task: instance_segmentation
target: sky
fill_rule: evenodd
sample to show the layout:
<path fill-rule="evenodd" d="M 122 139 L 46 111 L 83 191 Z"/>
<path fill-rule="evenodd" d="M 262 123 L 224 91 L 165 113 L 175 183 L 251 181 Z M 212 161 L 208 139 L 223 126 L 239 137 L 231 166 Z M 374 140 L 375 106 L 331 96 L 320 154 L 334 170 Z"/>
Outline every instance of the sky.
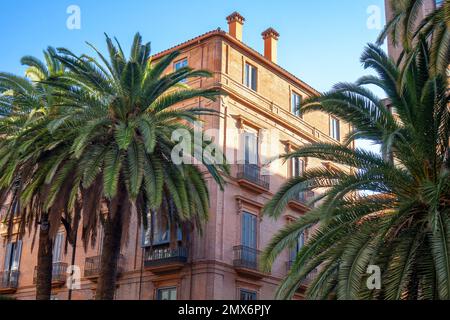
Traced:
<path fill-rule="evenodd" d="M 219 28 L 229 30 L 225 17 L 234 11 L 241 13 L 245 18 L 243 42 L 262 53 L 263 51 L 262 31 L 269 27 L 275 28 L 280 34 L 278 53 L 278 64 L 320 91 L 326 91 L 339 82 L 351 82 L 368 73 L 361 65 L 359 58 L 366 44 L 375 41 L 384 23 L 384 0 L 378 0 L 235 0 L 167 0 L 163 1 L 147 0 L 20 0 L 11 1 L 0 0 L 0 30 L 3 30 L 0 51 L 0 71 L 24 75 L 24 68 L 20 64 L 20 58 L 25 55 L 32 55 L 42 58 L 42 50 L 49 46 L 68 48 L 77 53 L 93 53 L 84 41 L 91 42 L 100 49 L 104 49 L 104 33 L 117 37 L 126 52 L 135 33 L 140 31 L 144 40 L 152 42 L 152 52 L 156 53 L 211 30 Z M 79 29 L 71 9 L 71 5 L 80 9 Z"/>

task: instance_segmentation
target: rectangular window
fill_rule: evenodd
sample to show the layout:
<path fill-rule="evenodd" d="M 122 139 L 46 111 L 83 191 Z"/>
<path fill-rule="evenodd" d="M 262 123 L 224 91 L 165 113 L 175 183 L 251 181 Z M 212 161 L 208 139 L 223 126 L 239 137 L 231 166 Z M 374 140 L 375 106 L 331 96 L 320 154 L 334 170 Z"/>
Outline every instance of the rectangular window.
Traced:
<path fill-rule="evenodd" d="M 246 290 L 242 290 L 241 288 L 240 293 L 240 300 L 243 301 L 252 301 L 257 300 L 257 293 L 253 291 Z"/>
<path fill-rule="evenodd" d="M 242 230 L 241 245 L 242 245 L 249 248 L 256 249 L 257 249 L 257 217 L 254 215 L 247 212 L 243 212 L 242 217 Z"/>
<path fill-rule="evenodd" d="M 245 86 L 255 91 L 257 91 L 257 68 L 253 66 L 250 64 L 246 63 L 245 66 L 244 78 L 244 82 Z"/>
<path fill-rule="evenodd" d="M 300 107 L 302 99 L 302 98 L 299 94 L 295 93 L 292 93 L 291 98 L 291 110 L 292 114 L 296 116 L 300 116 Z"/>
<path fill-rule="evenodd" d="M 259 153 L 258 149 L 259 149 L 258 145 L 259 141 L 258 140 L 258 136 L 257 132 L 245 132 L 244 135 L 244 163 L 247 164 L 251 164 L 258 165 L 259 161 Z"/>
<path fill-rule="evenodd" d="M 104 229 L 103 224 L 100 224 L 98 229 L 98 252 L 101 257 L 102 254 L 103 245 L 104 239 Z"/>
<path fill-rule="evenodd" d="M 337 118 L 333 117 L 330 117 L 330 136 L 334 139 L 338 141 L 340 141 L 340 122 Z"/>
<path fill-rule="evenodd" d="M 174 63 L 174 71 L 178 71 L 180 69 L 188 66 L 188 61 L 187 59 L 183 59 L 183 60 L 178 61 Z"/>
<path fill-rule="evenodd" d="M 147 229 L 142 225 L 142 247 L 148 247 L 151 245 L 152 227 L 154 228 L 153 233 L 153 245 L 164 245 L 170 243 L 170 220 L 168 216 L 161 213 L 161 211 L 159 211 L 154 214 L 153 215 L 150 211 L 147 215 Z M 177 228 L 177 241 L 182 241 L 182 232 L 181 228 Z"/>
<path fill-rule="evenodd" d="M 297 241 L 294 247 L 291 249 L 290 254 L 290 261 L 294 261 L 296 259 L 297 255 L 303 247 L 305 244 L 305 234 L 306 233 L 302 232 L 297 240 Z"/>
<path fill-rule="evenodd" d="M 292 171 L 291 173 L 292 177 L 298 177 L 302 175 L 304 173 L 305 169 L 305 161 L 302 159 L 297 158 L 293 158 L 291 161 L 291 167 Z"/>
<path fill-rule="evenodd" d="M 20 262 L 22 247 L 22 241 L 20 240 L 16 242 L 14 242 L 8 243 L 6 247 L 6 252 L 4 264 L 4 271 L 17 271 L 19 270 Z"/>
<path fill-rule="evenodd" d="M 177 300 L 177 289 L 176 287 L 172 287 L 170 288 L 162 288 L 157 290 L 157 300 Z"/>
<path fill-rule="evenodd" d="M 13 204 L 12 210 L 13 216 L 17 217 L 18 216 L 20 215 L 20 212 L 19 208 L 20 210 L 19 202 L 17 199 Z"/>
<path fill-rule="evenodd" d="M 60 232 L 55 236 L 55 238 L 53 246 L 52 262 L 55 263 L 62 262 L 64 239 L 64 233 Z"/>
<path fill-rule="evenodd" d="M 188 60 L 186 59 L 182 59 L 184 60 L 180 60 L 174 63 L 174 71 L 178 71 L 180 69 L 188 66 Z M 182 83 L 186 83 L 186 79 L 181 81 Z"/>

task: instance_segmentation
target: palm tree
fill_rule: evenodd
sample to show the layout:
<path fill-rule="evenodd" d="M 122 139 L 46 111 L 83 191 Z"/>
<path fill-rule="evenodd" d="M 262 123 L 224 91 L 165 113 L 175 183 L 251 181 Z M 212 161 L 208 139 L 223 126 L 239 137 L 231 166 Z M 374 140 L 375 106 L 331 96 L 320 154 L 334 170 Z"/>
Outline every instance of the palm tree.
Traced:
<path fill-rule="evenodd" d="M 68 241 L 71 237 L 71 217 L 68 210 L 53 216 L 52 228 L 49 228 L 49 210 L 42 209 L 45 202 L 48 186 L 53 180 L 49 170 L 53 170 L 50 163 L 56 158 L 58 148 L 51 153 L 46 148 L 50 139 L 46 125 L 56 101 L 53 88 L 41 82 L 65 73 L 64 68 L 54 56 L 57 52 L 50 46 L 44 53 L 45 63 L 31 56 L 24 56 L 20 62 L 28 67 L 25 78 L 5 73 L 0 74 L 2 117 L 0 121 L 0 152 L 2 159 L 0 166 L 0 200 L 2 204 L 11 197 L 6 219 L 10 233 L 13 225 L 13 215 L 17 214 L 18 208 L 20 219 L 20 234 L 24 235 L 26 227 L 39 229 L 39 238 L 36 289 L 36 299 L 41 300 L 49 300 L 51 294 L 53 238 L 63 219 L 67 229 Z"/>
<path fill-rule="evenodd" d="M 418 21 L 419 11 L 422 10 L 423 0 L 402 0 L 400 1 L 390 1 L 393 17 L 387 24 L 379 37 L 378 42 L 380 46 L 389 34 L 390 40 L 394 46 L 402 46 L 406 54 L 401 55 L 400 60 L 405 59 L 409 56 L 411 58 L 412 51 L 418 48 L 415 44 L 421 36 L 430 41 L 431 45 L 430 56 L 430 64 L 434 72 L 445 73 L 450 63 L 450 0 L 444 0 L 434 11 L 427 15 L 423 21 Z"/>
<path fill-rule="evenodd" d="M 345 145 L 322 143 L 304 146 L 283 158 L 311 157 L 336 163 L 338 167 L 309 169 L 302 176 L 288 181 L 264 208 L 264 214 L 278 218 L 289 201 L 299 192 L 311 190 L 325 190 L 311 202 L 318 205 L 304 216 L 282 230 L 273 238 L 263 255 L 263 267 L 268 270 L 277 256 L 293 244 L 305 229 L 314 228 L 313 236 L 298 253 L 291 269 L 277 291 L 277 298 L 289 298 L 294 295 L 302 280 L 315 270 L 319 270 L 306 293 L 311 300 L 335 297 L 339 299 L 450 299 L 450 153 L 449 149 L 450 117 L 447 77 L 430 72 L 429 52 L 426 40 L 418 41 L 419 48 L 415 52 L 413 62 L 402 70 L 377 46 L 369 45 L 362 56 L 364 67 L 374 69 L 379 76 L 365 76 L 354 84 L 340 83 L 332 91 L 306 101 L 301 112 L 322 111 L 341 118 L 355 128 L 346 138 L 346 144 L 362 137 L 382 146 L 383 153 L 389 157 L 363 150 L 350 148 Z M 365 272 L 371 264 L 381 268 L 381 290 L 370 291 L 366 283 L 369 275 Z M 374 85 L 382 89 L 388 97 L 389 106 L 367 89 L 365 85 Z"/>
<path fill-rule="evenodd" d="M 67 131 L 71 141 L 71 158 L 65 165 L 66 169 L 58 179 L 63 182 L 68 176 L 72 169 L 76 167 L 75 173 L 69 175 L 75 185 L 80 185 L 83 204 L 83 236 L 85 240 L 95 231 L 99 215 L 104 221 L 104 235 L 100 273 L 96 294 L 96 299 L 114 299 L 118 259 L 122 242 L 125 238 L 131 214 L 136 214 L 145 224 L 148 210 L 159 210 L 164 198 L 173 202 L 177 216 L 171 219 L 182 221 L 193 221 L 200 231 L 208 216 L 209 206 L 209 195 L 203 169 L 222 187 L 224 183 L 222 175 L 227 174 L 229 169 L 225 162 L 215 164 L 214 159 L 204 158 L 198 159 L 203 165 L 199 167 L 188 164 L 178 164 L 172 161 L 171 153 L 176 144 L 170 137 L 175 130 L 184 130 L 193 138 L 193 128 L 188 124 L 199 120 L 201 115 L 217 115 L 214 111 L 201 107 L 178 109 L 175 104 L 196 98 L 215 99 L 220 92 L 216 89 L 192 89 L 181 83 L 187 78 L 211 76 L 209 72 L 186 67 L 168 74 L 163 74 L 179 54 L 175 51 L 153 64 L 150 58 L 150 43 L 142 44 L 141 36 L 136 33 L 128 60 L 124 54 L 119 43 L 115 44 L 107 35 L 108 59 L 94 47 L 90 45 L 97 54 L 99 61 L 87 55 L 77 56 L 66 49 L 60 49 L 57 58 L 71 73 L 52 79 L 51 83 L 62 91 L 59 97 L 61 101 L 59 112 L 48 126 L 52 132 Z M 101 203 L 106 203 L 108 213 L 100 214 Z M 194 146 L 191 153 L 185 156 L 197 157 L 194 150 L 204 146 Z M 50 197 L 56 192 L 52 188 Z"/>

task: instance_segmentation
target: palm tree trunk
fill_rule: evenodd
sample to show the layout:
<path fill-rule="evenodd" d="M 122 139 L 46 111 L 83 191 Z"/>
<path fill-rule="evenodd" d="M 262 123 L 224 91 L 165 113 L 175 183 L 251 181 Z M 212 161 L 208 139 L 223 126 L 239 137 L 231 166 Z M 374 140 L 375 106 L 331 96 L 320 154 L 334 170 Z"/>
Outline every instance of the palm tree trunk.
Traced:
<path fill-rule="evenodd" d="M 96 296 L 95 295 L 96 300 L 113 300 L 115 295 L 118 262 L 120 253 L 122 230 L 122 214 L 123 206 L 121 200 L 119 202 L 116 213 L 105 221 L 104 230 L 104 235 L 100 266 L 100 273 L 97 285 Z"/>
<path fill-rule="evenodd" d="M 178 229 L 175 223 L 171 222 L 170 225 L 170 248 L 172 249 L 176 249 L 178 245 Z"/>
<path fill-rule="evenodd" d="M 36 300 L 50 300 L 51 296 L 52 268 L 52 248 L 53 250 L 52 240 L 49 236 L 49 229 L 48 214 L 43 214 L 41 221 L 39 235 L 38 261 L 37 266 L 36 289 Z"/>

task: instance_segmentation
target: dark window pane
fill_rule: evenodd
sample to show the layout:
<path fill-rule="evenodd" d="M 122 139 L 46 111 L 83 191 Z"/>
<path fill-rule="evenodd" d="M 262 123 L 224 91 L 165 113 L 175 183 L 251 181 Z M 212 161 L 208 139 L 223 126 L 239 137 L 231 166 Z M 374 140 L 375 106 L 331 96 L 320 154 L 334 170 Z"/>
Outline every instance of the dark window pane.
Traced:
<path fill-rule="evenodd" d="M 252 301 L 257 300 L 257 296 L 256 292 L 245 290 L 240 290 L 240 300 L 245 301 Z"/>

